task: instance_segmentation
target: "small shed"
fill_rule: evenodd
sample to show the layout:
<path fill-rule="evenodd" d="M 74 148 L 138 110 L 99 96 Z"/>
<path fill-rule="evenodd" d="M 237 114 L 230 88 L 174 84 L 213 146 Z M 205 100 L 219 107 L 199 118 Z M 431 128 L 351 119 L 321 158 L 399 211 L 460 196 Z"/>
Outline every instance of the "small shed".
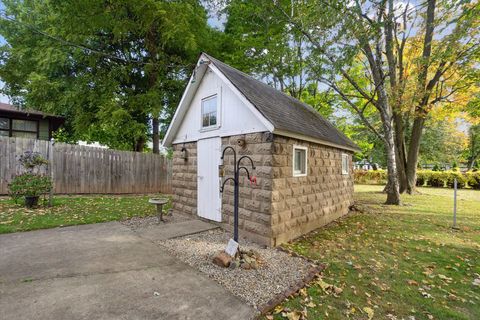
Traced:
<path fill-rule="evenodd" d="M 226 185 L 224 192 L 220 193 L 221 180 L 233 174 L 233 156 L 228 151 L 222 163 L 221 154 L 225 147 L 232 146 L 239 155 L 249 155 L 257 168 L 252 172 L 257 178 L 257 184 L 251 184 L 245 175 L 240 177 L 239 222 L 240 236 L 268 246 L 276 246 L 322 226 L 346 214 L 353 200 L 352 154 L 360 148 L 311 107 L 202 52 L 164 139 L 164 145 L 173 147 L 173 210 L 217 222 L 225 228 L 231 229 L 233 225 L 234 200 L 233 185 Z M 218 171 L 221 164 L 224 169 L 225 177 Z"/>

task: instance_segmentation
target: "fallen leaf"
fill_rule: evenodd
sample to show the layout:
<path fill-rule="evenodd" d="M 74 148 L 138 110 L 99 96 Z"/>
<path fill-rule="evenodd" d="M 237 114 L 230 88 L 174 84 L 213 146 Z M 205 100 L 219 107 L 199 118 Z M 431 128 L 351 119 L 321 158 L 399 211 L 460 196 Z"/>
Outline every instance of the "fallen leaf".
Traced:
<path fill-rule="evenodd" d="M 419 285 L 417 281 L 413 280 L 407 280 L 407 283 L 408 285 L 417 286 Z"/>
<path fill-rule="evenodd" d="M 374 310 L 372 308 L 368 307 L 364 307 L 363 310 L 367 315 L 369 320 L 371 320 L 373 318 L 374 314 Z"/>
<path fill-rule="evenodd" d="M 281 315 L 283 316 L 289 320 L 300 320 L 302 313 L 298 311 L 294 310 L 294 311 L 283 314 Z"/>

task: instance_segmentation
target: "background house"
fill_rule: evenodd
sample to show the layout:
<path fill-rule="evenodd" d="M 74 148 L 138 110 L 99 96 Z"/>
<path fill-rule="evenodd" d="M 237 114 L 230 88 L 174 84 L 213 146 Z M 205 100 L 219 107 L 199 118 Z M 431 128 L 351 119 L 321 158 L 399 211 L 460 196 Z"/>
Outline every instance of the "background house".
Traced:
<path fill-rule="evenodd" d="M 12 105 L 4 103 L 0 103 L 0 136 L 14 137 L 31 138 L 35 139 L 48 140 L 52 137 L 52 133 L 60 127 L 65 121 L 64 117 L 51 115 L 39 111 L 31 110 L 21 110 Z"/>
<path fill-rule="evenodd" d="M 219 191 L 222 179 L 219 175 L 221 153 L 226 146 L 233 146 L 240 155 L 252 156 L 256 169 L 252 173 L 258 177 L 256 185 L 250 185 L 245 175 L 240 179 L 240 199 L 239 203 L 240 235 L 261 243 L 274 246 L 297 237 L 321 226 L 347 213 L 353 201 L 352 153 L 359 150 L 356 145 L 309 106 L 207 55 L 202 54 L 164 139 L 164 144 L 174 148 L 173 178 L 174 211 L 184 212 L 217 222 L 230 229 L 233 224 L 233 184 L 226 187 L 222 196 Z M 233 175 L 233 156 L 228 151 L 223 161 L 225 178 Z"/>

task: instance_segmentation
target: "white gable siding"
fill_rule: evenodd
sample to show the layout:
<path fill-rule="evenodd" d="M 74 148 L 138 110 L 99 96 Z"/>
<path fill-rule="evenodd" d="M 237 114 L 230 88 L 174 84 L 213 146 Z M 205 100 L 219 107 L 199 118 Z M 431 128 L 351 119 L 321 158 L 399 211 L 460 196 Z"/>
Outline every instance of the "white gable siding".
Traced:
<path fill-rule="evenodd" d="M 221 137 L 241 134 L 268 131 L 267 127 L 253 113 L 229 87 L 226 83 L 211 70 L 207 70 L 199 86 L 197 91 L 191 101 L 187 111 L 172 143 L 176 143 L 195 141 L 205 138 L 219 136 Z M 219 128 L 206 131 L 201 131 L 201 101 L 205 98 L 216 94 L 220 108 L 218 109 Z"/>

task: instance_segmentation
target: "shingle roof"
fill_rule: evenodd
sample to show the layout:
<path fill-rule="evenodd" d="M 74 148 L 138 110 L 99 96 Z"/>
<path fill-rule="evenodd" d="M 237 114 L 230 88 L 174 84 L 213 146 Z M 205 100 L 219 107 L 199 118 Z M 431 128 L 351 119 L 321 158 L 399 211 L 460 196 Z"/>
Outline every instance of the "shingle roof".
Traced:
<path fill-rule="evenodd" d="M 246 74 L 206 54 L 205 55 L 259 111 L 263 116 L 271 122 L 275 129 L 299 134 L 328 142 L 351 149 L 360 150 L 359 147 L 310 106 L 262 82 L 257 80 Z"/>
<path fill-rule="evenodd" d="M 6 112 L 24 115 L 29 116 L 27 115 L 31 115 L 40 116 L 46 118 L 48 117 L 53 118 L 63 119 L 63 117 L 61 116 L 54 115 L 35 110 L 30 109 L 26 110 L 20 109 L 12 105 L 5 103 L 0 102 L 0 112 L 4 111 Z"/>

